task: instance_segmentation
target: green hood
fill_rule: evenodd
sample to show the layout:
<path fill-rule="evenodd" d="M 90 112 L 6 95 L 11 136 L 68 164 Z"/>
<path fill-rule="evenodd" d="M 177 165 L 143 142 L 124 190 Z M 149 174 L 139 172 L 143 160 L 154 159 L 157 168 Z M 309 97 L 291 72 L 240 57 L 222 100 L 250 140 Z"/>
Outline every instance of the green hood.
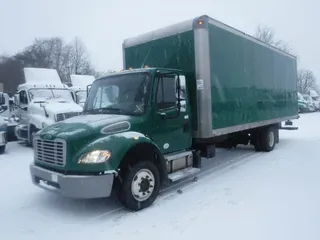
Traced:
<path fill-rule="evenodd" d="M 116 139 L 123 141 L 122 134 L 128 134 L 133 132 L 131 131 L 137 131 L 141 133 L 145 133 L 147 125 L 143 123 L 145 119 L 141 116 L 107 115 L 107 114 L 102 115 L 82 115 L 75 117 L 66 120 L 49 126 L 45 128 L 38 133 L 42 139 L 53 140 L 56 138 L 64 139 L 67 144 L 67 156 L 66 154 L 67 161 L 65 167 L 56 167 L 54 168 L 64 170 L 66 169 L 76 171 L 97 171 L 103 169 L 114 169 L 110 162 L 106 164 L 86 165 L 77 164 L 78 159 L 85 151 L 89 151 L 95 147 L 102 148 L 106 147 L 109 150 L 117 150 L 119 143 Z M 51 167 L 48 164 L 39 162 L 39 165 Z M 118 163 L 114 162 L 116 167 Z"/>

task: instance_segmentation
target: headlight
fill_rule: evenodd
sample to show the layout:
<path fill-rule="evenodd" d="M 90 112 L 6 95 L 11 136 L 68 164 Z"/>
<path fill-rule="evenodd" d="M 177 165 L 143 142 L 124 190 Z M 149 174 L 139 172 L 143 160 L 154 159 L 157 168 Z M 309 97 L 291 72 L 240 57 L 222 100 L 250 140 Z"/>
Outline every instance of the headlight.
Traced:
<path fill-rule="evenodd" d="M 105 150 L 97 150 L 93 151 L 83 154 L 78 161 L 78 163 L 87 164 L 93 164 L 106 162 L 111 156 L 111 154 L 109 151 Z"/>

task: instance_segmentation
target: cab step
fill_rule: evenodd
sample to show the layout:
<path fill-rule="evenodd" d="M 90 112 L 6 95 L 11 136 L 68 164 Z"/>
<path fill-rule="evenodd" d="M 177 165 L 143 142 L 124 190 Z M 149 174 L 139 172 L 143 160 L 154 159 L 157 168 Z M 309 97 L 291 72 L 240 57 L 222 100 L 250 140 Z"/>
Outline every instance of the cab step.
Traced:
<path fill-rule="evenodd" d="M 168 174 L 168 177 L 171 182 L 175 182 L 188 177 L 193 175 L 199 172 L 200 172 L 200 168 L 189 167 L 172 173 Z"/>
<path fill-rule="evenodd" d="M 284 130 L 298 130 L 298 127 L 282 127 L 279 129 Z"/>

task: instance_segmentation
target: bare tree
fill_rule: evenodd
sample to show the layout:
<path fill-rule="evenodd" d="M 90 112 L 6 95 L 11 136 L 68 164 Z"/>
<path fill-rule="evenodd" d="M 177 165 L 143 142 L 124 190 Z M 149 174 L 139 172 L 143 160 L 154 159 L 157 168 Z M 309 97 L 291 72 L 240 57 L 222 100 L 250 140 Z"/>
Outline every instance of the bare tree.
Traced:
<path fill-rule="evenodd" d="M 311 70 L 305 69 L 300 69 L 298 72 L 298 76 L 297 85 L 298 91 L 304 94 L 308 94 L 310 91 L 311 90 L 315 90 L 316 88 L 316 78 L 314 74 Z"/>
<path fill-rule="evenodd" d="M 63 50 L 64 44 L 62 39 L 55 37 L 56 38 L 35 39 L 32 45 L 31 45 L 26 48 L 21 52 L 15 55 L 15 58 L 18 59 L 28 66 L 36 67 L 51 68 L 56 68 L 59 72 L 61 65 L 61 58 Z"/>
<path fill-rule="evenodd" d="M 22 65 L 20 61 L 13 58 L 14 57 L 1 56 L 0 59 L 0 82 L 3 83 L 5 92 L 10 94 L 11 95 L 15 93 L 18 85 L 22 83 L 23 83 L 22 73 L 21 68 L 22 70 Z"/>
<path fill-rule="evenodd" d="M 94 70 L 90 61 L 86 50 L 84 45 L 78 37 L 72 42 L 72 43 L 65 46 L 63 56 L 63 63 L 64 69 L 62 75 L 64 75 L 65 79 L 70 82 L 70 75 L 73 74 L 81 74 L 79 75 L 88 74 L 92 75 L 94 74 Z"/>
<path fill-rule="evenodd" d="M 255 37 L 262 41 L 271 45 L 274 43 L 275 34 L 274 30 L 270 28 L 265 26 L 259 25 L 257 28 L 255 33 Z"/>
<path fill-rule="evenodd" d="M 89 59 L 87 52 L 84 45 L 78 37 L 71 43 L 66 45 L 62 39 L 58 37 L 52 37 L 54 38 L 35 39 L 32 45 L 28 46 L 21 52 L 15 55 L 14 58 L 20 61 L 23 66 L 26 67 L 52 68 L 57 70 L 63 82 L 67 83 L 70 82 L 70 74 L 93 74 L 94 70 Z"/>
<path fill-rule="evenodd" d="M 257 28 L 255 33 L 254 36 L 260 40 L 277 48 L 281 50 L 290 54 L 293 54 L 293 52 L 288 43 L 285 42 L 281 40 L 277 40 L 275 36 L 275 31 L 271 28 L 266 26 L 260 25 Z"/>

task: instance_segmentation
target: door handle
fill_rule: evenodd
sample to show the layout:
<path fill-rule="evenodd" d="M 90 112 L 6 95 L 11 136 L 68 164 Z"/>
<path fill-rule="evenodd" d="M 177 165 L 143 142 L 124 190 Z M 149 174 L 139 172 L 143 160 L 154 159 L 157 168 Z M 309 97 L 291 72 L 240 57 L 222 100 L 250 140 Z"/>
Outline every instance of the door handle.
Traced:
<path fill-rule="evenodd" d="M 163 112 L 158 112 L 158 114 L 161 118 L 165 120 L 166 118 L 167 120 L 167 114 Z"/>
<path fill-rule="evenodd" d="M 187 132 L 189 129 L 189 122 L 185 122 L 183 125 L 183 132 Z"/>

